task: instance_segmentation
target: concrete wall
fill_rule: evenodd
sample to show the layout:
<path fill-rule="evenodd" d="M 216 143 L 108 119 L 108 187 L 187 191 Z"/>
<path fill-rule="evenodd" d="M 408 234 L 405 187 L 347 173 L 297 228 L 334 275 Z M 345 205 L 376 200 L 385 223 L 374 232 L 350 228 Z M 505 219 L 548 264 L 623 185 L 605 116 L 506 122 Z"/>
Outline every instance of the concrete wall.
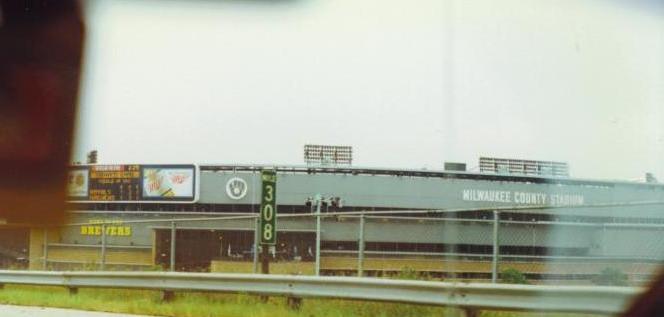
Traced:
<path fill-rule="evenodd" d="M 575 185 L 553 184 L 521 183 L 510 181 L 500 181 L 444 178 L 438 177 L 421 177 L 370 175 L 278 173 L 277 203 L 281 205 L 304 205 L 306 199 L 318 193 L 326 195 L 342 197 L 346 206 L 372 208 L 440 209 L 459 208 L 490 208 L 495 207 L 539 205 L 540 202 L 522 203 L 515 197 L 520 193 L 529 193 L 547 195 L 544 204 L 549 205 L 554 204 L 552 197 L 581 197 L 584 205 L 595 204 L 628 203 L 646 201 L 664 201 L 664 185 L 654 186 L 637 186 L 624 183 Z M 257 173 L 247 172 L 201 171 L 200 203 L 213 204 L 258 204 L 260 200 L 260 181 Z M 564 208 L 546 211 L 550 213 L 592 216 L 664 218 L 664 205 L 652 205 L 650 206 L 625 206 L 618 208 Z M 248 193 L 244 198 L 237 200 L 231 199 L 226 193 L 226 183 L 235 176 L 245 180 L 248 186 Z M 464 190 L 506 192 L 509 196 L 509 201 L 477 201 L 477 197 L 464 197 Z"/>

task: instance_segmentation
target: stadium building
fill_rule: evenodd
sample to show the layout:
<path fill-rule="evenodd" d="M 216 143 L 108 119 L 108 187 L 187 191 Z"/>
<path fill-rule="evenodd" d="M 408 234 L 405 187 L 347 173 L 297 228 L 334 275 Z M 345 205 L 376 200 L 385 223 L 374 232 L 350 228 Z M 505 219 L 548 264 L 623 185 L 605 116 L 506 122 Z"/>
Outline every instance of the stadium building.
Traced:
<path fill-rule="evenodd" d="M 565 176 L 567 166 L 557 167 L 556 176 L 546 176 L 526 161 L 493 162 L 492 171 L 466 172 L 464 167 L 438 171 L 324 166 L 194 165 L 77 165 L 72 167 L 69 182 L 69 227 L 32 229 L 29 235 L 29 264 L 32 269 L 98 265 L 102 256 L 107 267 L 146 268 L 158 265 L 168 268 L 172 241 L 177 246 L 174 258 L 177 270 L 216 270 L 214 266 L 231 261 L 251 264 L 257 219 L 242 216 L 255 215 L 260 207 L 261 184 L 260 171 L 273 168 L 277 174 L 277 244 L 271 251 L 275 261 L 312 262 L 316 249 L 316 218 L 309 215 L 318 207 L 314 197 L 322 197 L 321 213 L 335 216 L 323 217 L 321 228 L 322 272 L 357 270 L 358 241 L 363 240 L 366 254 L 364 269 L 369 275 L 397 271 L 406 266 L 433 274 L 486 278 L 489 273 L 495 210 L 499 211 L 501 263 L 529 263 L 520 267 L 525 273 L 543 278 L 575 278 L 592 275 L 608 262 L 635 274 L 643 271 L 642 265 L 656 268 L 664 258 L 664 245 L 661 240 L 664 223 L 664 184 L 576 179 Z M 498 164 L 506 164 L 522 172 L 501 173 Z M 548 261 L 546 267 L 532 265 L 538 261 Z M 358 211 L 368 211 L 370 215 L 359 217 Z"/>

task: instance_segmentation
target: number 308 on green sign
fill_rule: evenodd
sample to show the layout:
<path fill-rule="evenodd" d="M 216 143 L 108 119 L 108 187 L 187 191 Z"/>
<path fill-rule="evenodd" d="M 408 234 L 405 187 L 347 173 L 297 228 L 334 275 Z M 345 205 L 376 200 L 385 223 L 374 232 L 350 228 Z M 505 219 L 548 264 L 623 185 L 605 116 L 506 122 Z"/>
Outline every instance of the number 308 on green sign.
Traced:
<path fill-rule="evenodd" d="M 272 245 L 276 243 L 276 218 L 277 214 L 276 201 L 276 173 L 272 170 L 264 170 L 261 174 L 262 185 L 261 202 L 260 214 L 261 242 L 263 244 L 268 244 Z"/>

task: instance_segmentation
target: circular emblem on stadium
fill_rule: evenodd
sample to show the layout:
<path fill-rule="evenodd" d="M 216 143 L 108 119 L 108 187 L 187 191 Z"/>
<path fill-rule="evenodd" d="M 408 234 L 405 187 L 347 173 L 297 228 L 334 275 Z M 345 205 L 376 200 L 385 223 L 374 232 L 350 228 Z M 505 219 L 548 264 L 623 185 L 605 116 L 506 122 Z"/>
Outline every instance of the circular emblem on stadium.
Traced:
<path fill-rule="evenodd" d="M 247 194 L 248 190 L 248 186 L 245 180 L 238 177 L 234 177 L 229 179 L 226 185 L 226 192 L 228 196 L 232 199 L 238 200 L 243 198 Z"/>

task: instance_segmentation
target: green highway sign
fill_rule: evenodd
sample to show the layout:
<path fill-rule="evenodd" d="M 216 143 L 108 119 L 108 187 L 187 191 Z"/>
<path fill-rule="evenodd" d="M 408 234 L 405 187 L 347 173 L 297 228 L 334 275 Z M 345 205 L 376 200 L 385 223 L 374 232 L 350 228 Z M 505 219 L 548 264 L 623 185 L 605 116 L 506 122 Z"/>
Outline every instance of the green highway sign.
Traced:
<path fill-rule="evenodd" d="M 261 173 L 262 184 L 261 205 L 260 211 L 261 243 L 264 244 L 272 245 L 276 244 L 276 217 L 277 213 L 276 202 L 276 172 L 273 170 L 263 170 Z"/>

